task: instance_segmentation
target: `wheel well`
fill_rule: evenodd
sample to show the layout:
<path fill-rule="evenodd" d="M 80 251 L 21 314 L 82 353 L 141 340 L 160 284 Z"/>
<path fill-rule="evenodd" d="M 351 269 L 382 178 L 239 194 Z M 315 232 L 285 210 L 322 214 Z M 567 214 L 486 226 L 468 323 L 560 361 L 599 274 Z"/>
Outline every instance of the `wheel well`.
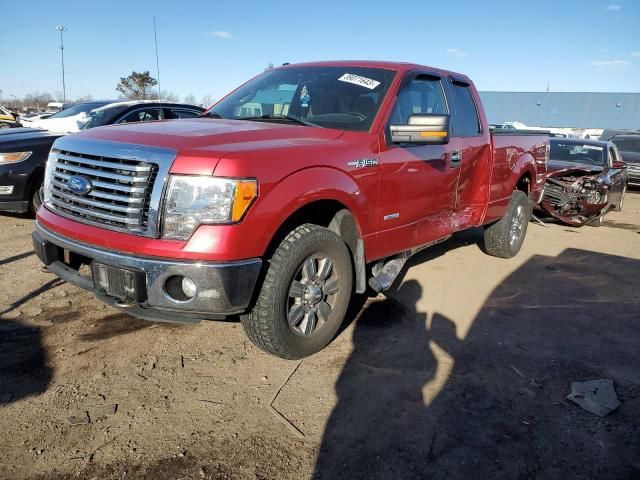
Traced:
<path fill-rule="evenodd" d="M 366 289 L 366 265 L 364 253 L 364 246 L 357 223 L 353 215 L 346 206 L 335 200 L 320 200 L 303 206 L 288 217 L 278 229 L 267 248 L 267 256 L 271 256 L 287 234 L 300 225 L 307 223 L 318 225 L 329 229 L 340 236 L 347 245 L 351 254 L 355 275 L 356 293 L 363 293 Z"/>
<path fill-rule="evenodd" d="M 530 173 L 527 172 L 521 176 L 516 185 L 515 190 L 518 190 L 523 192 L 528 195 L 531 191 L 531 177 Z"/>

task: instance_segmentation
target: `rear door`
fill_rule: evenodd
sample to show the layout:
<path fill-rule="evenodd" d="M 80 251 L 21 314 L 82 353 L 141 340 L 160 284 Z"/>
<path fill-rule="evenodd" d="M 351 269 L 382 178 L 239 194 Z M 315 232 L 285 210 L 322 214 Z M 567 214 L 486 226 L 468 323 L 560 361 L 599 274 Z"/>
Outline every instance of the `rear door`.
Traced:
<path fill-rule="evenodd" d="M 479 108 L 477 101 L 478 97 L 474 87 L 464 78 L 449 77 L 446 83 L 451 101 L 452 156 L 457 159 L 459 171 L 459 177 L 457 185 L 455 211 L 461 226 L 478 223 L 474 221 L 481 216 L 489 197 L 488 192 L 491 176 L 491 154 L 489 132 L 484 130 Z"/>
<path fill-rule="evenodd" d="M 380 160 L 381 184 L 379 218 L 379 240 L 388 252 L 404 251 L 446 236 L 451 232 L 451 216 L 454 209 L 458 170 L 455 160 L 451 158 L 452 145 L 397 145 L 391 143 L 389 135 L 381 149 Z M 407 124 L 409 115 L 421 113 L 450 113 L 441 77 L 429 72 L 412 72 L 404 80 L 387 124 Z"/>

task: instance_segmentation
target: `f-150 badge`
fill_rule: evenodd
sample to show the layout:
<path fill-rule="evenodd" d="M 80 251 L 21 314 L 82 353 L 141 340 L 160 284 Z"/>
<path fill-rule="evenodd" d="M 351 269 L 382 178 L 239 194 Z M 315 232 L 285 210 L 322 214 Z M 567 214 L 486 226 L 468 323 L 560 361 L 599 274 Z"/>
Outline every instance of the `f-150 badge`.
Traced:
<path fill-rule="evenodd" d="M 364 158 L 366 159 L 362 159 L 348 162 L 346 166 L 350 167 L 360 168 L 377 166 L 379 161 L 375 158 Z"/>

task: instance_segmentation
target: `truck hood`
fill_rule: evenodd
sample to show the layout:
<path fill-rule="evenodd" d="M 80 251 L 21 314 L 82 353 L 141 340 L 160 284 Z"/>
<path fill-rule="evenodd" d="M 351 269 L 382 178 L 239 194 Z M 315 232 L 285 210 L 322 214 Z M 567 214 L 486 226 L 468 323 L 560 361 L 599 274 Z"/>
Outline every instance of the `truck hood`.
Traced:
<path fill-rule="evenodd" d="M 331 141 L 345 133 L 339 130 L 257 121 L 228 120 L 200 118 L 150 122 L 101 127 L 81 132 L 74 136 L 79 137 L 150 146 L 169 148 L 190 156 L 221 157 L 229 153 L 261 149 L 280 148 L 293 145 L 316 144 Z"/>

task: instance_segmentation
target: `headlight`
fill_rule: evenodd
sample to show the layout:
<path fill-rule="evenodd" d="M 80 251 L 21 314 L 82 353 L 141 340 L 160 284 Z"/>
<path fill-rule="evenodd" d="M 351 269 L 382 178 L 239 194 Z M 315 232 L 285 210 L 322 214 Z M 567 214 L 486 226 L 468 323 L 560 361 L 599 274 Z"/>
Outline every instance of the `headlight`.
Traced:
<path fill-rule="evenodd" d="M 0 164 L 8 164 L 17 163 L 23 161 L 27 159 L 31 156 L 32 152 L 30 151 L 24 151 L 22 152 L 18 152 L 0 153 Z"/>
<path fill-rule="evenodd" d="M 163 238 L 181 240 L 187 240 L 198 226 L 202 224 L 226 224 L 240 221 L 251 204 L 257 196 L 257 182 L 253 180 L 243 180 L 229 179 L 205 176 L 193 176 L 171 175 L 165 199 L 163 217 Z"/>

